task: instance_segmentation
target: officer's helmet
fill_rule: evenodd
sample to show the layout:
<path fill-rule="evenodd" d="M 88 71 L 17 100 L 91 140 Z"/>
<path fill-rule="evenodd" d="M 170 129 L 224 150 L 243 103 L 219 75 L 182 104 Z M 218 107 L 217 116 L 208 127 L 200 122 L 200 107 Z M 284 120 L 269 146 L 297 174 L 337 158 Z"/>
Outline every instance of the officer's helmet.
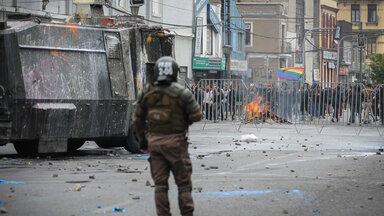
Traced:
<path fill-rule="evenodd" d="M 177 81 L 178 71 L 179 71 L 179 67 L 177 63 L 173 58 L 168 56 L 165 56 L 158 59 L 155 64 L 154 71 L 154 84 L 164 84 L 168 83 L 175 82 Z"/>

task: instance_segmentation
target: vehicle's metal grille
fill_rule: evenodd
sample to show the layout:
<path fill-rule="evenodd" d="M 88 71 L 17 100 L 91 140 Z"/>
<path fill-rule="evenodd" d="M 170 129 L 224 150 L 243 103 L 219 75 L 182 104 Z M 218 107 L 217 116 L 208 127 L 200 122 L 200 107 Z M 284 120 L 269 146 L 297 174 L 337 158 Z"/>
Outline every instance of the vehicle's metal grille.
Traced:
<path fill-rule="evenodd" d="M 105 33 L 105 40 L 107 53 L 107 57 L 110 58 L 115 59 L 119 59 L 121 58 L 120 45 L 120 40 L 117 34 L 109 33 Z"/>

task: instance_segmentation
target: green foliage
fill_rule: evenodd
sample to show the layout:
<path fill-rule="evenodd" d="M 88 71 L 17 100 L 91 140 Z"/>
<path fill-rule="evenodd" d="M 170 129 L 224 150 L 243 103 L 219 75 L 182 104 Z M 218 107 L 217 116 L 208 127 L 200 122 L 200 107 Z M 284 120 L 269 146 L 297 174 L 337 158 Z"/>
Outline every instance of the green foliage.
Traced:
<path fill-rule="evenodd" d="M 372 70 L 372 73 L 370 74 L 370 78 L 375 82 L 379 84 L 382 83 L 384 83 L 384 54 L 376 54 L 370 57 L 371 62 L 369 65 Z"/>

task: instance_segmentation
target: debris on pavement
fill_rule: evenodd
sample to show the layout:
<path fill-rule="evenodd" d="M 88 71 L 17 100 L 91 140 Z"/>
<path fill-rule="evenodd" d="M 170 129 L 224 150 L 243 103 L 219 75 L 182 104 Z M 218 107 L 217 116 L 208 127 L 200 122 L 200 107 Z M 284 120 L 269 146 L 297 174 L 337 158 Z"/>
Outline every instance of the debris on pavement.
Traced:
<path fill-rule="evenodd" d="M 253 142 L 257 142 L 257 138 L 258 139 L 254 134 L 246 134 L 241 136 L 241 141 L 244 142 L 248 142 L 246 143 Z"/>
<path fill-rule="evenodd" d="M 140 173 L 141 175 L 142 171 L 132 170 L 131 170 L 128 168 L 119 168 L 118 167 L 117 172 L 128 173 Z"/>
<path fill-rule="evenodd" d="M 204 155 L 199 155 L 198 154 L 197 159 L 202 159 L 206 156 Z"/>
<path fill-rule="evenodd" d="M 126 211 L 124 208 L 116 207 L 111 210 L 114 212 L 121 212 L 125 213 Z"/>
<path fill-rule="evenodd" d="M 81 189 L 85 187 L 85 185 L 77 184 L 76 183 L 74 190 L 77 191 L 81 191 Z"/>
<path fill-rule="evenodd" d="M 141 199 L 140 198 L 140 196 L 135 196 L 133 197 L 132 198 L 132 199 L 137 200 Z"/>
<path fill-rule="evenodd" d="M 0 213 L 3 214 L 7 214 L 8 212 L 5 207 L 0 207 Z"/>

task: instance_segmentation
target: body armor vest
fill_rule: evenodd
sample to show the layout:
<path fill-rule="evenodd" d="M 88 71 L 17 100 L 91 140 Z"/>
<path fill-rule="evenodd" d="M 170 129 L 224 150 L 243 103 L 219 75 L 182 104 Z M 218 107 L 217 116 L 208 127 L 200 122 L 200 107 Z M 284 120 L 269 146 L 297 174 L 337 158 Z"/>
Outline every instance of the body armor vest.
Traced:
<path fill-rule="evenodd" d="M 185 132 L 187 130 L 188 126 L 187 116 L 183 108 L 180 103 L 180 95 L 183 89 L 178 89 L 174 84 L 170 84 L 172 85 L 163 87 L 159 86 L 151 87 L 148 93 L 145 94 L 143 99 L 148 111 L 147 115 L 148 125 L 148 129 L 150 133 L 157 133 L 168 134 Z"/>

